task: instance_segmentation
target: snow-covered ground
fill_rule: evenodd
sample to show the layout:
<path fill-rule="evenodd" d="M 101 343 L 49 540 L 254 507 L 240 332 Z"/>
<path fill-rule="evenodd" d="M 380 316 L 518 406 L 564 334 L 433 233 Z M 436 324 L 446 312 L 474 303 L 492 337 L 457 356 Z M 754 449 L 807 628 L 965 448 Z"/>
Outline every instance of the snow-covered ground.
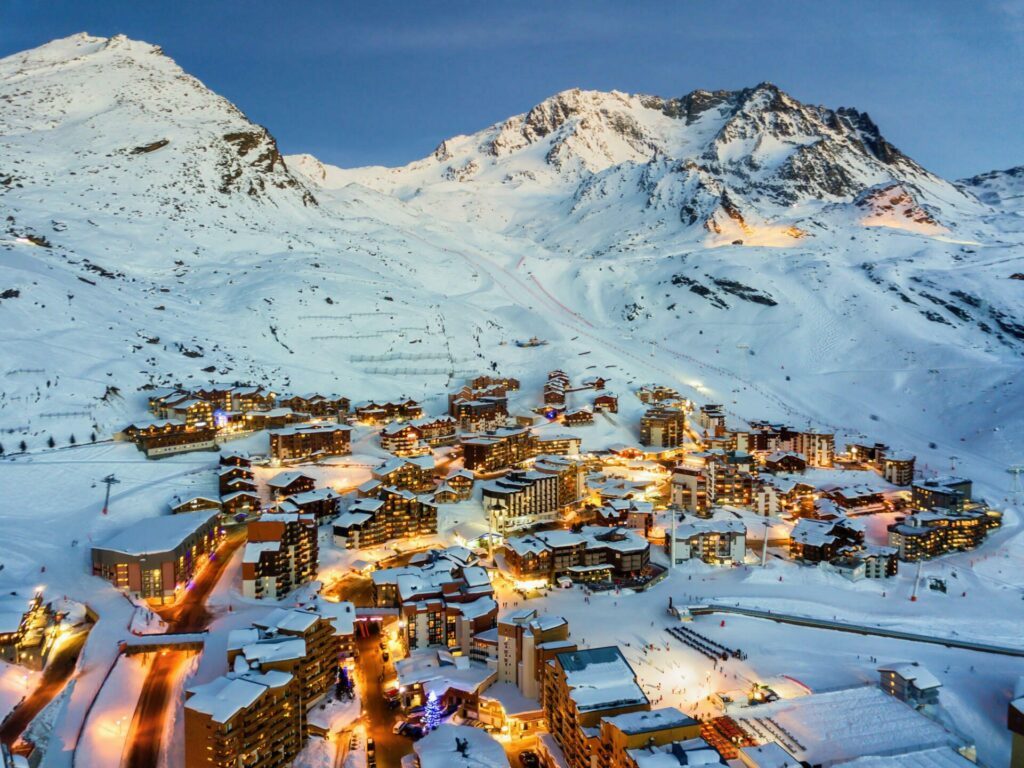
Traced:
<path fill-rule="evenodd" d="M 1 590 L 45 582 L 48 593 L 82 601 L 98 614 L 72 688 L 51 712 L 54 734 L 45 765 L 68 765 L 84 717 L 115 657 L 117 641 L 140 622 L 132 603 L 90 572 L 89 548 L 137 521 L 163 513 L 172 494 L 215 493 L 214 454 L 192 454 L 150 462 L 128 444 L 104 442 L 128 422 L 145 417 L 145 386 L 240 379 L 285 391 L 325 391 L 360 399 L 416 396 L 433 415 L 466 376 L 495 369 L 523 380 L 513 408 L 535 404 L 548 369 L 561 368 L 574 380 L 601 372 L 620 397 L 620 412 L 575 429 L 587 450 L 636 441 L 642 405 L 630 392 L 654 380 L 702 403 L 722 402 L 733 421 L 764 418 L 835 430 L 838 442 L 866 439 L 913 452 L 925 473 L 955 470 L 975 480 L 975 492 L 1005 510 L 1005 525 L 978 551 L 925 564 L 923 573 L 947 578 L 949 595 L 929 592 L 911 604 L 911 568 L 894 582 L 850 584 L 835 576 L 772 560 L 767 570 L 685 567 L 644 595 L 583 598 L 575 591 L 552 593 L 542 602 L 568 618 L 580 643 L 621 642 L 651 691 L 683 704 L 728 681 L 681 647 L 643 656 L 643 641 L 662 643 L 667 597 L 721 600 L 1005 642 L 1020 642 L 1022 540 L 1020 512 L 1009 507 L 1007 466 L 1024 460 L 1021 300 L 1024 228 L 1009 175 L 951 185 L 898 156 L 862 120 L 805 107 L 765 86 L 731 95 L 698 94 L 687 104 L 621 94 L 560 94 L 530 114 L 442 144 L 435 155 L 403 169 L 330 169 L 307 157 L 282 159 L 271 136 L 149 44 L 79 35 L 0 61 L 0 195 L 7 218 L 0 245 L 0 445 Z M 944 680 L 944 704 L 991 765 L 1005 764 L 1004 704 L 1021 667 L 1016 660 L 730 618 L 697 620 L 700 629 L 751 654 L 724 673 L 756 678 L 785 673 L 822 688 L 874 679 L 874 661 L 921 660 Z M 214 633 L 193 677 L 201 682 L 223 672 L 225 634 L 267 608 L 240 598 L 237 559 L 214 596 Z M 324 483 L 350 488 L 385 456 L 368 431 L 359 430 L 352 458 L 312 470 Z M 443 509 L 442 531 L 480 516 L 471 503 Z M 324 569 L 340 574 L 362 553 L 330 551 L 325 542 Z M 90 722 L 131 705 L 130 696 L 96 708 Z M 108 516 L 101 514 L 105 475 L 117 476 Z M 254 435 L 230 446 L 265 453 L 266 435 Z M 848 190 L 823 190 L 831 171 L 851 180 Z M 600 600 L 631 619 L 609 628 Z M 7 671 L 0 678 L 0 703 L 16 694 Z M 543 337 L 547 346 L 520 349 L 514 340 Z M 692 107 L 700 119 L 676 119 Z"/>

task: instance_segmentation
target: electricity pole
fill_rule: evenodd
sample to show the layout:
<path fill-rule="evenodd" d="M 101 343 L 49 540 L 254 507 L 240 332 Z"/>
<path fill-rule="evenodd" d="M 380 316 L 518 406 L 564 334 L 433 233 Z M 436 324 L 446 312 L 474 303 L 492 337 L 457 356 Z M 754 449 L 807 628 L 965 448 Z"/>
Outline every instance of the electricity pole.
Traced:
<path fill-rule="evenodd" d="M 112 474 L 111 474 L 103 478 L 101 482 L 105 483 L 106 485 L 105 499 L 102 511 L 103 516 L 108 514 L 109 499 L 112 485 L 120 483 L 120 481 Z"/>

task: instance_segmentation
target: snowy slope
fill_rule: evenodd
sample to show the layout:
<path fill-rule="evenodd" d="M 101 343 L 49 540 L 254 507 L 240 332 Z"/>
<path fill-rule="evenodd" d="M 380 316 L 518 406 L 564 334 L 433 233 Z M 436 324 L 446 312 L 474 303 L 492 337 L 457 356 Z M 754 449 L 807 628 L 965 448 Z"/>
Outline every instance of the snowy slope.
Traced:
<path fill-rule="evenodd" d="M 768 83 L 739 92 L 694 92 L 680 99 L 570 90 L 480 133 L 443 141 L 434 155 L 404 168 L 337 170 L 305 155 L 283 161 L 271 136 L 149 44 L 79 35 L 0 61 L 0 194 L 7 217 L 0 268 L 0 321 L 15 331 L 0 339 L 6 366 L 0 388 L 0 424 L 6 449 L 108 435 L 139 412 L 143 384 L 233 379 L 267 381 L 280 388 L 327 389 L 360 398 L 406 394 L 436 399 L 466 371 L 497 366 L 532 381 L 557 364 L 578 375 L 592 366 L 621 365 L 620 389 L 635 381 L 668 378 L 702 399 L 723 400 L 743 416 L 778 416 L 858 434 L 869 431 L 911 449 L 936 441 L 935 464 L 974 451 L 996 468 L 1021 451 L 1013 418 L 998 410 L 1020 393 L 1021 308 L 1020 235 L 1007 226 L 1008 213 L 929 173 L 889 144 L 865 114 L 803 105 Z M 553 341 L 543 351 L 519 350 L 508 342 L 534 334 Z"/>
<path fill-rule="evenodd" d="M 1010 214 L 968 183 L 953 184 L 928 172 L 887 142 L 867 114 L 802 105 L 769 83 L 738 92 L 694 92 L 680 99 L 574 90 L 556 95 L 527 112 L 473 134 L 443 141 L 431 156 L 401 168 L 338 169 L 307 155 L 286 158 L 290 168 L 307 179 L 324 206 L 332 206 L 332 195 L 367 187 L 392 196 L 431 220 L 470 225 L 512 241 L 522 255 L 514 274 L 558 298 L 602 338 L 612 331 L 625 346 L 681 370 L 683 384 L 699 381 L 698 398 L 731 402 L 743 415 L 774 402 L 776 415 L 853 434 L 882 431 L 897 444 L 937 444 L 933 466 L 974 447 L 998 469 L 1024 452 L 1013 427 L 1021 418 L 1004 404 L 1020 396 L 1023 283 L 1009 278 L 1024 268 L 1023 233 Z"/>

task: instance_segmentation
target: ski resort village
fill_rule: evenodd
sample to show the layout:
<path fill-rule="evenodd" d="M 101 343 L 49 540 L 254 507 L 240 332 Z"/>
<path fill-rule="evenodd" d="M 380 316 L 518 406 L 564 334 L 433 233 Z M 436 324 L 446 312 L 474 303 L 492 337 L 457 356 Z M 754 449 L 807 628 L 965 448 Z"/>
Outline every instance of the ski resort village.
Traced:
<path fill-rule="evenodd" d="M 444 140 L 432 155 L 402 168 L 335 168 L 308 155 L 282 156 L 272 135 L 148 43 L 78 34 L 0 60 L 0 767 L 68 768 L 1024 768 L 1024 464 L 1024 174 L 1018 169 L 948 182 L 891 146 L 865 112 L 805 105 L 771 84 L 669 98 L 572 89 L 475 134 Z"/>

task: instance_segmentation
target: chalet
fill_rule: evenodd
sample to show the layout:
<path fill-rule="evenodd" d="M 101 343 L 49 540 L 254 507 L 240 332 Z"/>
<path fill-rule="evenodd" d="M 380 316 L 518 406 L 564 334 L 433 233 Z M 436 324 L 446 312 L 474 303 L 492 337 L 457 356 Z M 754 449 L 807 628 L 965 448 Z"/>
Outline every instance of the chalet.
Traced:
<path fill-rule="evenodd" d="M 429 452 L 430 448 L 453 444 L 457 438 L 457 421 L 448 415 L 434 418 L 425 418 L 407 422 L 394 422 L 383 427 L 381 431 L 381 447 L 398 456 L 411 456 Z"/>
<path fill-rule="evenodd" d="M 459 469 L 451 471 L 445 479 L 444 483 L 458 495 L 458 500 L 466 500 L 471 498 L 475 480 L 473 473 L 464 469 Z"/>
<path fill-rule="evenodd" d="M 443 483 L 434 490 L 432 497 L 432 501 L 436 504 L 447 504 L 456 503 L 462 500 L 458 492 L 445 483 Z"/>
<path fill-rule="evenodd" d="M 683 400 L 679 392 L 672 388 L 659 385 L 644 385 L 637 390 L 637 396 L 640 401 L 646 404 L 653 404 L 665 402 L 674 402 Z"/>
<path fill-rule="evenodd" d="M 593 524 L 608 527 L 620 527 L 643 531 L 645 535 L 649 534 L 654 522 L 654 510 L 652 502 L 635 499 L 610 499 L 607 503 L 595 510 L 593 516 Z"/>
<path fill-rule="evenodd" d="M 457 429 L 458 425 L 455 419 L 449 416 L 441 416 L 437 417 L 425 417 L 412 422 L 420 431 L 424 442 L 432 448 L 453 444 L 457 439 Z"/>
<path fill-rule="evenodd" d="M 544 384 L 543 393 L 543 401 L 546 405 L 559 407 L 565 405 L 566 399 L 565 385 L 558 381 L 550 380 Z"/>
<path fill-rule="evenodd" d="M 149 411 L 155 416 L 159 418 L 167 418 L 166 407 L 168 402 L 177 402 L 190 397 L 189 393 L 179 388 L 166 388 L 153 390 L 150 394 L 148 400 Z"/>
<path fill-rule="evenodd" d="M 521 385 L 519 380 L 511 377 L 495 377 L 484 375 L 471 379 L 468 383 L 469 389 L 478 390 L 497 387 L 507 391 L 518 391 Z"/>
<path fill-rule="evenodd" d="M 351 428 L 345 425 L 333 424 L 312 424 L 310 425 L 294 425 L 270 433 L 270 448 L 271 456 L 278 461 L 287 462 L 305 461 L 317 456 L 335 456 L 350 454 Z"/>
<path fill-rule="evenodd" d="M 267 486 L 277 499 L 282 500 L 286 497 L 314 490 L 316 483 L 314 478 L 297 471 L 286 471 L 277 474 L 267 482 Z"/>
<path fill-rule="evenodd" d="M 350 408 L 350 399 L 334 395 L 322 395 L 318 393 L 307 393 L 300 395 L 289 395 L 277 399 L 277 406 L 291 408 L 294 412 L 304 413 L 316 418 L 335 418 L 347 414 Z"/>
<path fill-rule="evenodd" d="M 221 500 L 222 512 L 226 517 L 243 518 L 255 514 L 260 508 L 260 498 L 255 491 L 241 490 L 222 495 Z"/>
<path fill-rule="evenodd" d="M 430 450 L 422 441 L 422 430 L 411 422 L 392 422 L 381 429 L 380 436 L 381 448 L 397 456 L 405 456 L 422 455 Z"/>
<path fill-rule="evenodd" d="M 508 403 L 505 395 L 475 393 L 465 389 L 458 394 L 449 396 L 449 414 L 456 420 L 459 427 L 466 431 L 477 431 L 494 428 L 503 425 L 508 416 Z"/>
<path fill-rule="evenodd" d="M 221 503 L 219 499 L 212 498 L 196 495 L 191 496 L 174 496 L 169 503 L 171 514 L 176 514 L 208 510 L 215 510 L 220 512 L 221 508 Z"/>
<path fill-rule="evenodd" d="M 357 486 L 356 493 L 357 498 L 376 498 L 385 485 L 380 479 L 372 478 Z"/>
<path fill-rule="evenodd" d="M 424 414 L 420 403 L 412 399 L 404 401 L 394 402 L 383 402 L 379 403 L 372 401 L 357 406 L 355 413 L 357 420 L 363 423 L 373 425 L 384 424 L 394 421 L 412 420 L 422 418 Z"/>
<path fill-rule="evenodd" d="M 938 704 L 941 682 L 928 670 L 915 662 L 879 667 L 881 689 L 890 695 L 917 708 Z"/>
<path fill-rule="evenodd" d="M 252 467 L 252 461 L 247 455 L 234 451 L 229 451 L 221 454 L 219 464 L 222 467 L 238 467 L 248 469 Z"/>
<path fill-rule="evenodd" d="M 215 410 L 232 411 L 232 401 L 231 394 L 235 387 L 231 385 L 224 384 L 220 385 L 216 384 L 211 384 L 194 388 L 191 392 L 192 396 L 209 402 Z"/>
<path fill-rule="evenodd" d="M 643 537 L 628 529 L 584 526 L 579 533 L 562 530 L 549 530 L 507 539 L 505 543 L 505 562 L 511 574 L 519 580 L 542 579 L 550 582 L 563 574 L 580 581 L 605 580 L 594 575 L 626 577 L 638 576 L 648 565 L 650 544 Z"/>
<path fill-rule="evenodd" d="M 563 417 L 564 423 L 569 426 L 586 425 L 592 424 L 594 420 L 594 414 L 590 409 L 582 408 L 581 409 L 565 413 Z"/>
<path fill-rule="evenodd" d="M 618 413 L 618 397 L 614 394 L 606 392 L 595 397 L 593 401 L 594 410 L 603 412 Z"/>
<path fill-rule="evenodd" d="M 791 533 L 790 548 L 790 557 L 810 563 L 828 562 L 843 553 L 857 551 L 864 545 L 864 528 L 858 522 L 843 518 L 829 521 L 801 518 Z"/>
<path fill-rule="evenodd" d="M 231 389 L 231 410 L 244 412 L 255 411 L 265 411 L 274 409 L 277 395 L 272 391 L 265 390 L 262 386 L 242 386 Z"/>
<path fill-rule="evenodd" d="M 754 505 L 759 515 L 773 517 L 782 516 L 793 517 L 809 513 L 812 508 L 816 491 L 815 486 L 784 476 L 761 475 L 754 490 Z"/>
<path fill-rule="evenodd" d="M 241 490 L 256 490 L 254 475 L 251 469 L 238 466 L 225 466 L 220 469 L 218 475 L 219 491 L 221 495 Z"/>
<path fill-rule="evenodd" d="M 604 377 L 596 376 L 590 376 L 592 377 L 587 377 L 582 380 L 582 384 L 583 386 L 592 388 L 599 391 L 605 389 L 606 384 L 606 380 Z"/>
<path fill-rule="evenodd" d="M 825 485 L 820 488 L 822 495 L 833 501 L 844 510 L 863 514 L 886 511 L 885 496 L 883 492 L 877 488 L 866 484 L 842 485 Z"/>
<path fill-rule="evenodd" d="M 846 578 L 855 582 L 864 579 L 882 579 L 894 576 L 898 573 L 898 552 L 895 548 L 881 546 L 865 545 L 863 549 L 838 556 L 830 561 L 829 567 Z"/>
<path fill-rule="evenodd" d="M 435 486 L 434 471 L 435 465 L 432 455 L 391 459 L 372 471 L 372 479 L 376 480 L 385 485 L 421 493 L 433 490 Z"/>
<path fill-rule="evenodd" d="M 212 427 L 214 422 L 212 404 L 204 400 L 198 399 L 187 399 L 172 405 L 168 409 L 168 417 L 184 422 L 187 428 L 191 430 Z"/>
<path fill-rule="evenodd" d="M 773 473 L 797 473 L 801 474 L 805 472 L 807 467 L 807 459 L 801 454 L 790 451 L 777 451 L 768 455 L 765 459 L 764 470 Z"/>
<path fill-rule="evenodd" d="M 290 512 L 295 512 L 307 515 L 313 515 L 319 524 L 335 517 L 338 513 L 342 496 L 330 488 L 319 488 L 303 492 L 287 497 L 280 505 L 283 510 Z"/>
<path fill-rule="evenodd" d="M 276 407 L 260 411 L 249 411 L 244 414 L 247 425 L 250 430 L 281 429 L 293 423 L 305 420 L 307 415 L 303 413 L 298 413 L 287 407 Z"/>

